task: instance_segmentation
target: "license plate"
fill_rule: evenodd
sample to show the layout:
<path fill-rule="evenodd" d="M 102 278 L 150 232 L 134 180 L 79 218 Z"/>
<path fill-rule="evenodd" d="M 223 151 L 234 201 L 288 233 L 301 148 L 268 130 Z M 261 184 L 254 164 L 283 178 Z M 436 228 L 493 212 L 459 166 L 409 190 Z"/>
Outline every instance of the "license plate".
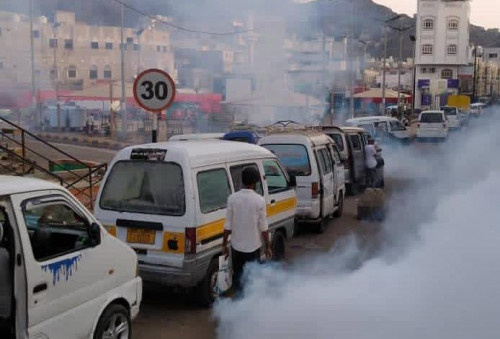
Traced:
<path fill-rule="evenodd" d="M 152 230 L 134 229 L 128 229 L 127 232 L 127 242 L 130 243 L 150 244 L 151 245 L 155 243 L 155 239 L 156 231 Z"/>

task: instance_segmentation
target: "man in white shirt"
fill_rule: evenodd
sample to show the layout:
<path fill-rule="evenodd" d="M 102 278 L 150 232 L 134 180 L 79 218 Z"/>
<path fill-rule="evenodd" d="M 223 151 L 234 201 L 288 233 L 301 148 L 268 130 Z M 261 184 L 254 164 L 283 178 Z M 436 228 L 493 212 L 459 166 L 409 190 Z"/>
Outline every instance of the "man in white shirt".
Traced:
<path fill-rule="evenodd" d="M 365 162 L 367 177 L 367 187 L 373 187 L 375 179 L 377 164 L 377 150 L 375 146 L 375 142 L 373 138 L 369 138 L 368 143 L 365 147 Z"/>
<path fill-rule="evenodd" d="M 244 188 L 237 192 L 232 194 L 228 199 L 226 222 L 224 227 L 223 244 L 223 254 L 227 256 L 229 253 L 227 242 L 229 236 L 231 233 L 231 238 L 233 278 L 233 284 L 235 291 L 239 292 L 241 289 L 241 278 L 245 264 L 249 262 L 259 261 L 260 257 L 260 250 L 264 242 L 265 246 L 265 252 L 267 257 L 271 257 L 271 252 L 269 240 L 269 233 L 266 215 L 266 202 L 264 198 L 255 192 L 256 185 L 260 180 L 260 175 L 257 169 L 253 167 L 247 167 L 242 172 L 242 181 Z"/>

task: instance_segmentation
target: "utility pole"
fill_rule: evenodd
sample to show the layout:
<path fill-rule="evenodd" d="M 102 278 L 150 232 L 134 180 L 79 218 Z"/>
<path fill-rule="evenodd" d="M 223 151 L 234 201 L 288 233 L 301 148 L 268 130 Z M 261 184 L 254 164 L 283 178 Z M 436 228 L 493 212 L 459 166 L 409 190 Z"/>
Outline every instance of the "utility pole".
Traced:
<path fill-rule="evenodd" d="M 32 88 L 32 105 L 35 110 L 37 109 L 36 91 L 35 80 L 35 64 L 34 47 L 33 24 L 33 0 L 29 0 L 29 5 L 30 27 L 30 38 L 31 60 L 31 66 Z M 39 122 L 40 126 L 42 122 L 41 113 L 42 112 L 38 112 L 38 118 Z"/>
<path fill-rule="evenodd" d="M 398 71 L 398 82 L 397 95 L 397 99 L 398 113 L 400 113 L 401 97 L 401 79 L 402 67 L 403 59 L 402 61 L 403 55 L 403 29 L 402 24 L 400 21 L 399 34 L 399 50 Z"/>
<path fill-rule="evenodd" d="M 413 60 L 412 79 L 412 108 L 411 113 L 413 114 L 415 109 L 415 105 L 416 85 L 416 67 L 417 69 L 416 60 L 416 36 L 412 35 L 411 34 L 410 39 L 413 43 Z"/>
<path fill-rule="evenodd" d="M 128 124 L 127 119 L 126 100 L 125 83 L 125 67 L 124 63 L 125 59 L 124 52 L 125 48 L 124 39 L 124 6 L 125 5 L 121 4 L 121 25 L 120 36 L 121 42 L 120 46 L 121 60 L 121 103 L 120 108 L 122 119 L 122 139 L 126 141 L 127 135 Z"/>
<path fill-rule="evenodd" d="M 355 71 L 353 65 L 353 42 L 355 34 L 355 23 L 356 17 L 355 0 L 352 3 L 352 19 L 351 36 L 348 42 L 349 44 L 349 62 L 350 66 L 349 79 L 350 95 L 349 112 L 350 118 L 354 118 L 354 86 L 355 80 L 354 82 Z"/>
<path fill-rule="evenodd" d="M 384 32 L 384 50 L 383 63 L 382 68 L 383 66 L 382 73 L 383 71 L 382 78 L 382 115 L 385 115 L 386 105 L 386 77 L 387 47 L 387 29 L 386 25 L 383 26 Z"/>

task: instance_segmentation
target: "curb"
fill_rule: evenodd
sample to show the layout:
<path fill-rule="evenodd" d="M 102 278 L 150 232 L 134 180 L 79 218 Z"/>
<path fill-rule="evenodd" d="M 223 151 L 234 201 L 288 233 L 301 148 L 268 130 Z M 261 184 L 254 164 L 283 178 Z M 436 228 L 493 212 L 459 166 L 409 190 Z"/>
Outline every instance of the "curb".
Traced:
<path fill-rule="evenodd" d="M 50 134 L 38 133 L 36 136 L 48 142 L 69 144 L 73 145 L 100 148 L 116 150 L 120 150 L 131 145 L 132 144 L 109 140 L 102 140 L 96 139 L 84 138 L 73 136 L 74 137 L 54 135 Z"/>

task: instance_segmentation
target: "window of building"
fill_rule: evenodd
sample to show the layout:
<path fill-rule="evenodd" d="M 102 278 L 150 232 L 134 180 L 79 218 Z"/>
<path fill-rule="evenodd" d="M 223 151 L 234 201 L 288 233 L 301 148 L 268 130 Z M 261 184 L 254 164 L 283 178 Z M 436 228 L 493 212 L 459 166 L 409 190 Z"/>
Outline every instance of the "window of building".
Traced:
<path fill-rule="evenodd" d="M 457 45 L 455 44 L 451 44 L 447 46 L 447 54 L 450 55 L 456 55 L 457 53 Z"/>
<path fill-rule="evenodd" d="M 163 46 L 163 51 L 165 54 L 168 50 L 167 46 Z"/>
<path fill-rule="evenodd" d="M 99 49 L 99 43 L 96 41 L 92 41 L 91 44 L 91 48 L 94 49 Z"/>
<path fill-rule="evenodd" d="M 432 55 L 433 53 L 433 45 L 427 44 L 422 46 L 422 54 L 425 55 Z"/>
<path fill-rule="evenodd" d="M 421 73 L 425 74 L 426 72 L 427 74 L 427 68 L 426 67 L 422 67 L 421 69 Z"/>
<path fill-rule="evenodd" d="M 89 71 L 89 78 L 92 79 L 97 79 L 98 77 L 98 71 L 97 66 L 93 65 L 92 65 Z"/>
<path fill-rule="evenodd" d="M 0 26 L 0 36 L 2 36 L 2 28 Z"/>
<path fill-rule="evenodd" d="M 56 38 L 53 38 L 49 39 L 49 47 L 52 48 L 57 48 L 58 46 L 58 39 Z"/>
<path fill-rule="evenodd" d="M 432 67 L 428 68 L 428 73 L 432 73 L 430 74 L 436 73 L 436 68 L 435 67 Z"/>
<path fill-rule="evenodd" d="M 450 19 L 448 22 L 448 29 L 451 30 L 458 30 L 459 26 L 459 20 L 457 19 Z"/>
<path fill-rule="evenodd" d="M 140 45 L 138 44 L 134 44 L 133 47 L 134 51 L 139 51 L 140 49 Z"/>
<path fill-rule="evenodd" d="M 33 37 L 36 39 L 40 37 L 40 31 L 38 30 L 33 30 Z"/>
<path fill-rule="evenodd" d="M 75 66 L 70 66 L 68 69 L 68 78 L 76 78 L 77 76 L 77 71 Z"/>
<path fill-rule="evenodd" d="M 105 44 L 105 48 L 108 50 L 112 50 L 113 48 L 113 43 L 111 42 L 106 42 Z"/>
<path fill-rule="evenodd" d="M 4 63 L 1 59 L 0 61 L 0 69 L 3 69 L 4 67 Z"/>
<path fill-rule="evenodd" d="M 210 170 L 198 173 L 197 177 L 199 198 L 200 208 L 203 213 L 208 213 L 222 209 L 227 206 L 227 200 L 231 192 L 228 178 L 226 170 L 222 168 L 218 169 Z"/>
<path fill-rule="evenodd" d="M 103 74 L 104 79 L 111 79 L 112 77 L 112 71 L 110 66 L 108 65 L 106 66 L 105 66 Z"/>
<path fill-rule="evenodd" d="M 128 44 L 133 44 L 134 40 L 132 37 L 127 37 L 126 42 Z"/>
<path fill-rule="evenodd" d="M 37 199 L 29 200 L 24 203 L 23 213 L 26 226 L 29 234 L 35 234 L 30 240 L 34 257 L 38 262 L 43 261 L 87 248 L 93 245 L 89 236 L 89 224 L 88 220 L 69 204 L 65 201 L 64 197 L 54 196 L 49 196 L 42 199 Z M 39 233 L 43 233 L 43 236 L 35 236 Z"/>
<path fill-rule="evenodd" d="M 248 167 L 252 167 L 254 168 L 259 172 L 257 165 L 253 163 L 254 164 L 248 164 L 233 166 L 230 169 L 234 190 L 236 192 L 243 188 L 242 177 L 242 173 L 244 169 Z M 256 192 L 261 195 L 263 195 L 262 181 L 260 179 L 256 186 Z"/>
<path fill-rule="evenodd" d="M 161 50 L 161 46 L 158 45 L 157 48 L 157 52 L 160 52 Z"/>
<path fill-rule="evenodd" d="M 434 28 L 434 20 L 429 18 L 428 19 L 424 19 L 423 22 L 422 28 L 425 30 L 433 30 Z"/>
<path fill-rule="evenodd" d="M 51 80 L 56 80 L 57 76 L 57 69 L 53 68 L 50 71 L 50 76 Z"/>
<path fill-rule="evenodd" d="M 64 48 L 67 49 L 72 50 L 73 48 L 73 39 L 65 39 Z"/>
<path fill-rule="evenodd" d="M 453 77 L 453 71 L 450 69 L 445 69 L 443 70 L 442 70 L 441 74 L 441 78 L 444 79 L 452 79 Z"/>
<path fill-rule="evenodd" d="M 490 53 L 489 55 L 489 59 L 494 59 L 498 58 L 498 53 Z"/>

